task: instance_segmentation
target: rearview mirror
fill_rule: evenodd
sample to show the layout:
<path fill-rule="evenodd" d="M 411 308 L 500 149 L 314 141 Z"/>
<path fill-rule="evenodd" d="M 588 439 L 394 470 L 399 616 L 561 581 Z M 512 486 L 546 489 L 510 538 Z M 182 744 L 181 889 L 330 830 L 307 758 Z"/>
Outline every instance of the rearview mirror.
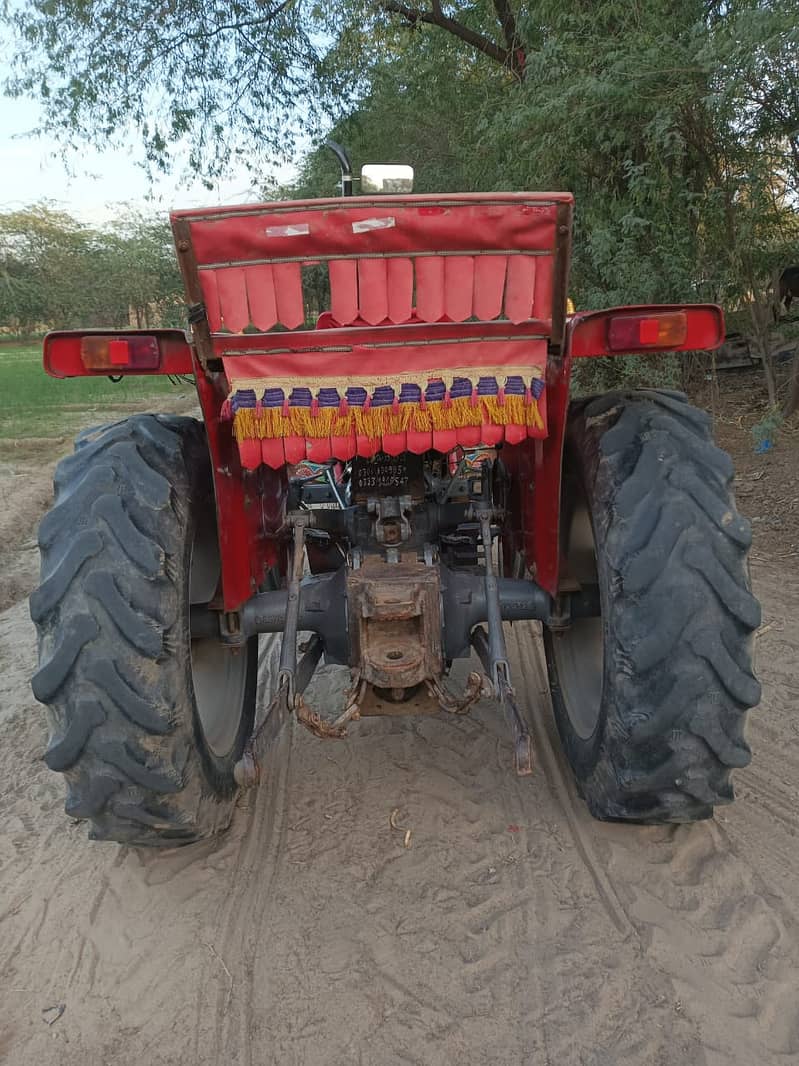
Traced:
<path fill-rule="evenodd" d="M 399 164 L 367 164 L 362 167 L 361 174 L 361 193 L 408 193 L 412 191 L 413 187 L 414 172 L 412 166 Z"/>

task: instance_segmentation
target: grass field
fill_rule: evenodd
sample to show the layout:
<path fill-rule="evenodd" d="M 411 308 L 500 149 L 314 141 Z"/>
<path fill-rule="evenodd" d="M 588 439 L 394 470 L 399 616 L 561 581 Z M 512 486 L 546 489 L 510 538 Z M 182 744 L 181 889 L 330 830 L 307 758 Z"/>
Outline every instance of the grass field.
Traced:
<path fill-rule="evenodd" d="M 168 378 L 160 376 L 131 377 L 115 384 L 105 377 L 60 380 L 48 377 L 43 370 L 41 345 L 0 345 L 0 372 L 2 376 L 0 418 L 0 440 L 8 442 L 29 440 L 33 438 L 71 438 L 78 429 L 90 423 L 120 417 L 137 410 L 145 410 L 150 402 L 157 410 L 168 410 L 173 399 L 177 410 L 185 410 L 187 403 L 195 393 L 190 384 L 173 385 Z"/>

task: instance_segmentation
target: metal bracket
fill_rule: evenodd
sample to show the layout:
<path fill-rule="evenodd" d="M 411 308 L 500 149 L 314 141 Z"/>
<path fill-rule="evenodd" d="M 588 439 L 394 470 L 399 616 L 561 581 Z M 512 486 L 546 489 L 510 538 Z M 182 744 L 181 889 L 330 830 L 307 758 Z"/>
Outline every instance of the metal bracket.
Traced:
<path fill-rule="evenodd" d="M 269 733 L 271 738 L 292 712 L 296 711 L 299 720 L 314 716 L 302 699 L 302 692 L 307 685 L 322 654 L 323 646 L 318 635 L 312 638 L 298 666 L 297 657 L 297 637 L 300 606 L 300 583 L 303 575 L 305 534 L 311 515 L 293 512 L 287 519 L 293 531 L 293 545 L 277 683 L 277 691 L 270 704 L 263 722 L 248 740 L 241 758 L 234 767 L 234 778 L 241 787 L 251 787 L 259 782 L 260 772 L 257 749 L 265 734 L 265 726 L 270 722 Z"/>
<path fill-rule="evenodd" d="M 306 529 L 310 521 L 310 515 L 302 513 L 294 513 L 289 516 L 289 523 L 293 529 L 293 546 L 283 636 L 279 663 L 278 684 L 281 688 L 285 684 L 288 689 L 289 706 L 293 709 L 296 695 L 295 678 L 297 663 L 297 638 L 300 603 L 300 583 L 302 579 L 304 563 L 304 545 Z"/>
<path fill-rule="evenodd" d="M 483 678 L 477 671 L 471 671 L 468 676 L 466 686 L 462 694 L 458 695 L 451 692 L 447 687 L 436 680 L 430 678 L 426 682 L 426 687 L 442 710 L 452 714 L 459 715 L 467 714 L 471 706 L 483 696 L 491 694 Z"/>
<path fill-rule="evenodd" d="M 472 633 L 472 643 L 494 688 L 496 697 L 502 706 L 514 737 L 514 752 L 516 773 L 522 776 L 532 774 L 532 743 L 530 734 L 517 706 L 511 680 L 503 629 L 498 586 L 493 564 L 491 522 L 493 516 L 491 510 L 482 509 L 475 515 L 479 522 L 484 551 L 485 588 L 488 635 L 480 626 Z"/>
<path fill-rule="evenodd" d="M 288 721 L 293 709 L 290 701 L 288 684 L 280 684 L 270 703 L 262 722 L 249 738 L 241 757 L 234 766 L 234 777 L 239 787 L 248 788 L 257 785 L 260 779 L 260 769 L 259 752 L 276 737 L 281 727 Z M 295 689 L 295 700 L 303 709 L 306 705 L 302 699 L 302 693 L 312 677 L 323 651 L 322 640 L 315 634 L 309 642 L 297 667 L 294 681 Z"/>

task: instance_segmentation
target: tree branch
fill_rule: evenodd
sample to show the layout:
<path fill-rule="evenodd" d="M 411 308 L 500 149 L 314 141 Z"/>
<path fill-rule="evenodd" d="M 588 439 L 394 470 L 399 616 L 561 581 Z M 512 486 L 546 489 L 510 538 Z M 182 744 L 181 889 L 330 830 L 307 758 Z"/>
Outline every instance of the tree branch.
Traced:
<path fill-rule="evenodd" d="M 514 51 L 518 46 L 516 21 L 512 10 L 507 0 L 493 0 L 493 5 L 502 29 L 503 35 L 507 48 Z"/>
<path fill-rule="evenodd" d="M 422 10 L 394 0 L 383 0 L 378 5 L 388 13 L 398 15 L 413 27 L 422 22 L 443 29 L 501 65 L 511 70 L 517 77 L 522 78 L 523 61 L 520 65 L 515 48 L 503 47 L 488 37 L 449 17 L 444 14 L 440 2 L 432 2 L 432 10 Z M 509 11 L 514 30 L 515 35 L 515 21 Z M 504 4 L 500 0 L 500 6 L 508 6 Z"/>

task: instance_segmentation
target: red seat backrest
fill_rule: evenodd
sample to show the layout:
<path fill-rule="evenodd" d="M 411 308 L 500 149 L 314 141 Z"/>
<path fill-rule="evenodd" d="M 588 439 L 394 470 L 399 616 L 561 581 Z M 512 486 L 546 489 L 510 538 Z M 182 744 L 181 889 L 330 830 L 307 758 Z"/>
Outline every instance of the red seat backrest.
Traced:
<path fill-rule="evenodd" d="M 176 212 L 171 216 L 188 289 L 195 270 L 211 333 L 239 334 L 249 327 L 265 333 L 278 328 L 298 330 L 312 318 L 303 298 L 302 267 L 325 263 L 329 279 L 330 315 L 340 326 L 486 322 L 503 319 L 515 324 L 534 323 L 538 332 L 551 337 L 563 317 L 566 296 L 556 278 L 565 274 L 570 228 L 572 196 L 564 193 L 496 193 L 319 200 Z"/>

